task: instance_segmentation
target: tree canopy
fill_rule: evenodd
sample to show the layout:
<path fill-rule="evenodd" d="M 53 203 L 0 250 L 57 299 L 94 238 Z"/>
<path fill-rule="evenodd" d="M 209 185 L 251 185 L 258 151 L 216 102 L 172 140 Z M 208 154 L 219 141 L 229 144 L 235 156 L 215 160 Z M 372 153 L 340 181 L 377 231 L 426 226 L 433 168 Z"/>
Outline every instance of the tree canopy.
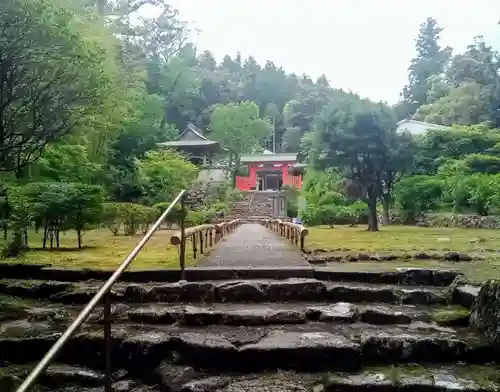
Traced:
<path fill-rule="evenodd" d="M 439 42 L 443 29 L 434 18 L 427 18 L 416 32 L 415 56 L 408 68 L 408 84 L 402 87 L 401 101 L 392 106 L 368 100 L 335 87 L 324 74 L 316 78 L 290 73 L 270 59 L 260 65 L 254 57 L 235 53 L 218 59 L 208 50 L 201 52 L 193 41 L 189 23 L 182 21 L 167 0 L 8 0 L 0 2 L 0 170 L 5 187 L 30 184 L 78 184 L 73 186 L 40 185 L 38 189 L 50 197 L 56 188 L 67 193 L 69 201 L 81 200 L 77 194 L 88 186 L 97 186 L 102 192 L 88 188 L 96 201 L 105 198 L 110 202 L 151 204 L 168 202 L 179 190 L 195 182 L 197 171 L 179 152 L 158 150 L 157 144 L 174 139 L 190 122 L 201 128 L 209 139 L 217 140 L 227 152 L 227 163 L 234 177 L 239 172 L 241 155 L 265 149 L 296 153 L 308 165 L 303 193 L 308 201 L 306 216 L 319 223 L 325 217 L 341 217 L 342 223 L 356 215 L 369 219 L 371 231 L 378 229 L 377 210 L 380 206 L 387 224 L 390 210 L 405 210 L 407 217 L 435 207 L 490 214 L 500 205 L 494 191 L 500 166 L 500 54 L 482 37 L 475 37 L 463 52 L 454 52 Z M 409 118 L 450 127 L 446 129 L 413 135 L 396 131 L 397 121 Z M 23 197 L 14 191 L 13 195 L 28 203 L 32 194 L 27 190 Z M 141 12 L 152 5 L 156 13 Z M 409 211 L 412 194 L 416 200 Z"/>

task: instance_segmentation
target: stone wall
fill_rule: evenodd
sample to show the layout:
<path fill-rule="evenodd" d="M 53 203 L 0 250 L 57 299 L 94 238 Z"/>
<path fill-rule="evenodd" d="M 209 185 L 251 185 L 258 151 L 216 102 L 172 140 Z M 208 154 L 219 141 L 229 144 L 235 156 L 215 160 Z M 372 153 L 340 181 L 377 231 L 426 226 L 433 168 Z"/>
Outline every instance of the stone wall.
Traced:
<path fill-rule="evenodd" d="M 471 228 L 496 229 L 500 229 L 500 216 L 485 216 L 461 214 L 462 215 L 442 214 L 424 214 L 416 219 L 415 225 L 423 227 L 448 227 Z M 406 223 L 401 213 L 393 211 L 390 215 L 392 224 L 404 224 Z M 379 214 L 379 222 L 382 223 L 382 216 Z"/>

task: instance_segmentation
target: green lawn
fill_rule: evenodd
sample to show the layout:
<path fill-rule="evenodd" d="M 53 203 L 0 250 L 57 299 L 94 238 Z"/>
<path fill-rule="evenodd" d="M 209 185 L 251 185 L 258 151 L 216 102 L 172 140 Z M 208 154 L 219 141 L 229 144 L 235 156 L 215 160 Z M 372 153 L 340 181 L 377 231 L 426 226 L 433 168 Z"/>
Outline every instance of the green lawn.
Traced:
<path fill-rule="evenodd" d="M 48 264 L 63 268 L 83 268 L 113 270 L 117 267 L 139 242 L 143 235 L 128 236 L 120 235 L 115 236 L 107 229 L 103 228 L 85 232 L 83 239 L 84 249 L 77 249 L 76 232 L 61 233 L 61 249 L 42 249 L 42 235 L 33 231 L 29 231 L 29 243 L 31 250 L 19 258 L 3 260 L 1 262 L 26 262 Z M 159 230 L 153 236 L 131 265 L 130 270 L 161 269 L 179 268 L 179 261 L 177 247 L 170 245 L 170 238 L 173 232 L 169 230 Z M 186 252 L 186 264 L 191 266 L 194 262 L 189 245 Z"/>
<path fill-rule="evenodd" d="M 362 253 L 373 254 L 401 254 L 406 253 L 413 254 L 422 252 L 439 254 L 451 251 L 464 252 L 477 259 L 472 262 L 456 262 L 429 260 L 364 261 L 339 263 L 333 262 L 327 265 L 337 270 L 350 271 L 370 271 L 391 270 L 402 267 L 411 267 L 447 269 L 459 270 L 472 280 L 479 281 L 494 278 L 500 278 L 500 230 L 449 228 L 424 228 L 409 226 L 395 226 L 382 226 L 379 232 L 368 232 L 364 226 L 355 227 L 339 226 L 332 228 L 324 226 L 310 228 L 309 235 L 306 239 L 306 246 L 308 250 L 320 249 L 329 250 L 336 254 Z"/>

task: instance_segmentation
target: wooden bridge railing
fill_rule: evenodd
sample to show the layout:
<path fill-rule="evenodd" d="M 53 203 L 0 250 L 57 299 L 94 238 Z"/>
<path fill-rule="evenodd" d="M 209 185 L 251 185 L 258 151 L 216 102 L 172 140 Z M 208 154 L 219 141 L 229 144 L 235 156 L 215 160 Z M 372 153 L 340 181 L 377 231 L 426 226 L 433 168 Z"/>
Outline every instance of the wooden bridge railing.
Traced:
<path fill-rule="evenodd" d="M 277 233 L 283 237 L 287 239 L 292 241 L 295 245 L 300 246 L 300 250 L 303 251 L 305 244 L 305 238 L 308 234 L 308 229 L 301 225 L 289 222 L 283 221 L 279 219 L 269 219 L 265 221 L 266 227 L 271 230 Z"/>
<path fill-rule="evenodd" d="M 206 224 L 192 227 L 180 230 L 174 233 L 170 240 L 171 244 L 178 247 L 179 257 L 181 272 L 181 279 L 184 279 L 185 275 L 185 254 L 187 241 L 190 240 L 192 247 L 194 260 L 196 259 L 198 250 L 200 254 L 204 254 L 204 251 L 218 243 L 222 238 L 233 231 L 240 223 L 239 218 L 231 221 L 214 224 Z"/>

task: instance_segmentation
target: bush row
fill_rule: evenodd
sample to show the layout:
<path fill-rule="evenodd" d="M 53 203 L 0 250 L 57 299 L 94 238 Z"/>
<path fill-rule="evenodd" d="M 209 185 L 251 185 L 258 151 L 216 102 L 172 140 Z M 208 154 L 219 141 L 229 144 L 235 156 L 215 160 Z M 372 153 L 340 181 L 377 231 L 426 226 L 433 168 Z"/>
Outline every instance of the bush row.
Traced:
<path fill-rule="evenodd" d="M 368 220 L 366 203 L 360 202 L 356 202 L 349 205 L 327 204 L 309 204 L 301 213 L 301 218 L 304 223 L 310 225 L 324 225 L 347 224 L 365 224 Z"/>
<path fill-rule="evenodd" d="M 8 188 L 3 188 L 0 192 L 0 223 L 4 231 L 4 239 L 7 240 L 9 230 L 13 237 L 4 250 L 4 256 L 15 256 L 22 250 L 28 247 L 28 229 L 33 228 L 43 233 L 43 247 L 59 248 L 60 233 L 69 230 L 76 230 L 78 247 L 82 247 L 83 231 L 100 227 L 108 227 L 116 236 L 123 228 L 123 235 L 133 235 L 140 231 L 145 234 L 149 228 L 168 207 L 170 203 L 160 203 L 153 206 L 147 206 L 131 203 L 124 203 L 106 202 L 103 189 L 98 186 L 88 185 L 77 183 L 51 183 L 43 182 Z M 208 223 L 224 215 L 228 205 L 221 203 L 215 203 L 208 208 L 196 211 L 188 211 L 185 218 L 187 226 Z M 181 217 L 180 209 L 177 205 L 167 217 L 164 223 L 171 229 L 173 223 L 178 223 Z"/>

